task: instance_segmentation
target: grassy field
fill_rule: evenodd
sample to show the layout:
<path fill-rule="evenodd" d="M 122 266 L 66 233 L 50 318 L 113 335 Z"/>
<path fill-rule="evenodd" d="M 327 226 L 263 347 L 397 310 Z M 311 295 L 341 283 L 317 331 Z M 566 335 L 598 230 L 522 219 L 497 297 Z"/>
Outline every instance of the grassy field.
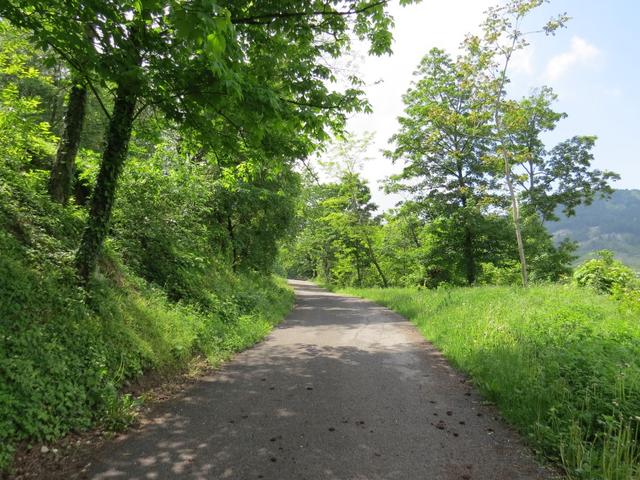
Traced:
<path fill-rule="evenodd" d="M 442 289 L 435 291 L 402 288 L 378 289 L 349 289 L 347 293 L 371 299 L 398 312 L 414 322 L 427 339 L 433 342 L 457 368 L 469 374 L 487 399 L 496 403 L 506 419 L 519 429 L 537 452 L 562 465 L 570 478 L 619 480 L 640 478 L 640 450 L 638 446 L 640 419 L 640 319 L 637 312 L 626 310 L 614 300 L 573 286 L 549 285 L 528 288 L 489 287 Z"/>

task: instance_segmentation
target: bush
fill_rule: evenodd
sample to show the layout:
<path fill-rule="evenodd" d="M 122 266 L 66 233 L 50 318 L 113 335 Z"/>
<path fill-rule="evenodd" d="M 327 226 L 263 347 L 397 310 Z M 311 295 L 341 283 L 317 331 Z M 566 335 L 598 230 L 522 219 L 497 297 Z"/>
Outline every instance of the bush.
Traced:
<path fill-rule="evenodd" d="M 478 283 L 484 285 L 496 285 L 505 286 L 509 285 L 513 286 L 522 284 L 521 270 L 518 262 L 510 262 L 509 264 L 499 267 L 491 263 L 485 263 L 481 264 L 481 274 L 480 272 Z"/>
<path fill-rule="evenodd" d="M 590 287 L 601 293 L 610 294 L 614 292 L 621 293 L 630 290 L 639 289 L 638 280 L 634 271 L 619 261 L 614 259 L 613 252 L 607 250 L 603 250 L 597 253 L 598 258 L 592 259 L 585 262 L 576 269 L 573 277 L 577 285 L 582 286 Z"/>

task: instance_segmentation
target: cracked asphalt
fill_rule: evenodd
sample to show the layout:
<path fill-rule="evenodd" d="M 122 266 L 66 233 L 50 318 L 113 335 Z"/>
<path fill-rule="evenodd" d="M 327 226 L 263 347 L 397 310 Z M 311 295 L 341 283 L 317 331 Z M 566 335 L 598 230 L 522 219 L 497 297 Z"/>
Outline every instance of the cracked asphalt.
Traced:
<path fill-rule="evenodd" d="M 296 292 L 296 306 L 291 313 L 262 343 L 236 356 L 232 361 L 171 400 L 158 406 L 150 423 L 103 448 L 85 470 L 84 477 L 95 479 L 299 479 L 356 480 L 409 479 L 504 480 L 553 478 L 550 472 L 537 464 L 516 434 L 500 420 L 495 409 L 486 405 L 465 378 L 451 368 L 435 348 L 426 342 L 411 323 L 385 308 L 366 300 L 330 293 L 308 282 L 290 281 Z"/>

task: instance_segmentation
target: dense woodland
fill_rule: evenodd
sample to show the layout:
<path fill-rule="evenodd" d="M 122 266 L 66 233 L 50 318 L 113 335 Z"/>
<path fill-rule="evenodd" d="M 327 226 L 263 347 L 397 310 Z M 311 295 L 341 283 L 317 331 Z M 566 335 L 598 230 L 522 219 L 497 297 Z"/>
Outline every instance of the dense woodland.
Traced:
<path fill-rule="evenodd" d="M 554 146 L 541 141 L 566 115 L 554 110 L 555 93 L 545 86 L 518 100 L 508 94 L 511 55 L 528 45 L 519 23 L 542 1 L 513 0 L 489 11 L 478 35 L 468 35 L 457 58 L 437 49 L 426 52 L 404 97 L 405 111 L 384 155 L 403 169 L 384 183 L 386 192 L 404 192 L 407 199 L 388 212 L 379 212 L 362 172 L 369 137 L 355 138 L 344 130 L 348 114 L 370 110 L 361 79 L 335 67 L 356 39 L 368 45 L 370 55 L 391 54 L 393 20 L 386 1 L 40 0 L 0 1 L 0 421 L 0 469 L 10 469 L 15 451 L 96 427 L 109 431 L 125 428 L 134 416 L 137 400 L 125 391 L 145 372 L 173 373 L 186 370 L 196 357 L 215 365 L 262 338 L 292 307 L 292 293 L 276 274 L 316 280 L 331 287 L 408 287 L 414 296 L 431 289 L 450 300 L 450 289 L 461 285 L 482 296 L 482 285 L 510 285 L 503 298 L 536 298 L 536 284 L 558 282 L 571 291 L 557 302 L 570 312 L 573 300 L 597 292 L 603 319 L 618 311 L 624 321 L 637 316 L 640 290 L 636 276 L 607 252 L 573 270 L 576 246 L 571 239 L 557 243 L 547 229 L 548 223 L 611 194 L 615 173 L 592 168 L 595 138 L 582 131 Z M 628 412 L 640 404 L 635 379 L 625 395 L 632 399 L 613 414 L 603 406 L 579 424 L 538 425 L 540 452 L 575 473 L 600 459 L 576 453 L 565 463 L 561 446 L 573 431 L 577 444 L 603 452 L 603 417 L 611 435 L 636 442 Z M 627 362 L 637 374 L 637 330 L 622 331 L 616 357 L 597 364 L 613 376 L 610 365 Z M 553 382 L 569 372 L 584 391 L 591 387 L 577 367 L 586 357 L 578 357 L 568 372 L 556 356 Z M 524 432 L 548 409 L 511 420 Z M 567 23 L 563 14 L 540 28 L 549 35 Z M 630 448 L 624 472 L 636 472 L 638 449 Z M 603 388 L 602 402 L 616 401 L 618 390 Z M 377 291 L 367 295 L 394 304 Z M 545 384 L 533 374 L 539 392 Z M 576 394 L 568 387 L 557 396 Z"/>

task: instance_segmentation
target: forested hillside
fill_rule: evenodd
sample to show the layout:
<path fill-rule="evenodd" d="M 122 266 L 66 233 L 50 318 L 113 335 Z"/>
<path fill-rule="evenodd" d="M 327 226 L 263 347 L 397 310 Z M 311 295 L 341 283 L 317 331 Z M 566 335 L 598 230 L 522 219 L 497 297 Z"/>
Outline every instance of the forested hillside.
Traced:
<path fill-rule="evenodd" d="M 597 199 L 590 205 L 579 206 L 576 210 L 575 216 L 565 217 L 561 215 L 559 222 L 551 222 L 547 224 L 549 231 L 559 240 L 566 238 L 576 241 L 578 245 L 576 252 L 580 261 L 592 257 L 595 251 L 606 249 L 613 251 L 619 259 L 638 270 L 640 266 L 640 190 L 616 190 L 609 199 Z"/>
<path fill-rule="evenodd" d="M 326 63 L 341 57 L 355 37 L 368 44 L 372 55 L 390 53 L 392 23 L 384 2 L 336 2 L 170 1 L 91 1 L 12 0 L 0 2 L 0 469 L 9 467 L 16 446 L 55 441 L 66 434 L 97 426 L 108 431 L 124 427 L 131 419 L 135 401 L 120 390 L 148 371 L 173 372 L 185 369 L 194 356 L 205 356 L 213 365 L 262 338 L 292 305 L 292 292 L 272 276 L 279 242 L 289 231 L 300 188 L 297 164 L 321 146 L 330 133 L 341 133 L 347 113 L 369 108 L 356 76 L 339 78 Z"/>

